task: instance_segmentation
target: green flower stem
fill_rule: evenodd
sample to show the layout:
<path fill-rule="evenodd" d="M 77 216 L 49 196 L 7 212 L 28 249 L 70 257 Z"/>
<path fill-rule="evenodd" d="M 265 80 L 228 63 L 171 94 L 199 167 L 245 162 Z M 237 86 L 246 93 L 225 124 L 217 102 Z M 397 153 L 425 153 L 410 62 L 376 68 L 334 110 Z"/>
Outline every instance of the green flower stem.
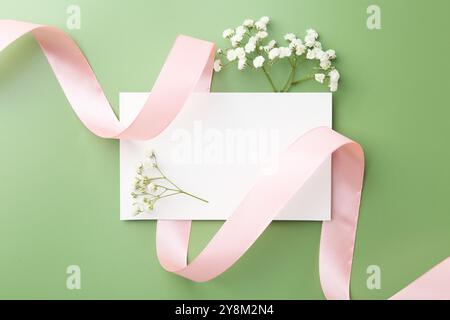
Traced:
<path fill-rule="evenodd" d="M 288 92 L 290 88 L 292 85 L 293 80 L 295 77 L 296 72 L 298 63 L 297 65 L 298 60 L 295 57 L 293 62 L 290 58 L 289 61 L 290 65 L 291 63 L 291 71 L 287 80 L 287 81 L 282 90 L 282 92 Z"/>
<path fill-rule="evenodd" d="M 307 75 L 309 76 L 296 80 L 291 82 L 292 87 L 293 86 L 301 83 L 306 81 L 314 79 L 314 75 Z"/>
<path fill-rule="evenodd" d="M 278 91 L 272 79 L 264 65 L 263 64 L 262 69 L 271 86 L 274 92 L 278 92 Z"/>
<path fill-rule="evenodd" d="M 156 163 L 156 168 L 163 178 L 168 181 L 171 185 L 172 185 L 177 189 L 168 188 L 164 186 L 158 185 L 156 186 L 165 189 L 164 193 L 166 191 L 171 191 L 176 192 L 169 195 L 163 196 L 164 197 L 165 197 L 177 194 L 184 194 L 192 197 L 206 203 L 208 203 L 210 202 L 193 194 L 185 191 L 183 190 L 174 183 L 168 178 L 165 175 L 160 169 L 158 165 Z"/>

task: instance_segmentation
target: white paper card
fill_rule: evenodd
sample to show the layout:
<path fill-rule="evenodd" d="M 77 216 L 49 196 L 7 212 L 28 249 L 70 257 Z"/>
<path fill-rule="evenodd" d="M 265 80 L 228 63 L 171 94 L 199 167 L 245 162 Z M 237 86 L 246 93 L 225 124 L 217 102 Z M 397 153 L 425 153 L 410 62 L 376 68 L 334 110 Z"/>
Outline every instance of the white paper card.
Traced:
<path fill-rule="evenodd" d="M 120 219 L 125 220 L 153 219 L 196 220 L 225 220 L 231 215 L 254 184 L 259 174 L 273 174 L 277 167 L 277 156 L 299 137 L 310 129 L 320 126 L 332 126 L 332 95 L 328 93 L 196 93 L 191 96 L 175 119 L 159 136 L 147 141 L 120 140 Z M 166 175 L 184 190 L 208 200 L 208 204 L 184 195 L 177 195 L 158 200 L 153 211 L 134 216 L 133 211 L 132 186 L 138 165 L 144 158 L 149 149 L 155 150 L 160 167 Z M 331 161 L 329 158 L 277 217 L 277 220 L 311 220 L 320 221 L 329 220 L 331 216 Z M 150 93 L 120 93 L 120 117 L 122 121 L 129 122 L 134 118 Z"/>

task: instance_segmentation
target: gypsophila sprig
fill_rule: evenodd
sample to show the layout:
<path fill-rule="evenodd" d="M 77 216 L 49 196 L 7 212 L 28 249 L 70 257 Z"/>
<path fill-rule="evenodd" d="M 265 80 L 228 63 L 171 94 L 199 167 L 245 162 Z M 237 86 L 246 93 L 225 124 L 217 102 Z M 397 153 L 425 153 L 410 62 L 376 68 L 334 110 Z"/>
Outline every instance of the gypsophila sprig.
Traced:
<path fill-rule="evenodd" d="M 269 17 L 264 16 L 257 20 L 245 19 L 241 25 L 233 29 L 229 28 L 223 32 L 222 36 L 230 42 L 230 47 L 223 49 L 218 49 L 214 63 L 214 72 L 220 72 L 225 66 L 236 64 L 238 70 L 251 69 L 261 71 L 269 82 L 273 91 L 278 92 L 287 92 L 293 87 L 305 81 L 314 79 L 319 83 L 327 85 L 331 92 L 337 92 L 340 75 L 333 63 L 336 58 L 336 53 L 334 49 L 324 50 L 319 39 L 319 35 L 315 29 L 308 29 L 303 39 L 292 33 L 287 33 L 284 37 L 284 43 L 280 44 L 274 40 L 268 40 L 268 26 L 270 21 Z M 271 68 L 279 61 L 285 61 L 289 63 L 291 70 L 284 86 L 278 88 L 271 75 Z M 302 65 L 309 61 L 315 63 L 312 73 L 299 76 Z"/>
<path fill-rule="evenodd" d="M 157 162 L 156 153 L 152 150 L 150 150 L 143 161 L 138 166 L 135 179 L 133 183 L 131 195 L 134 200 L 133 206 L 134 208 L 134 215 L 153 211 L 155 206 L 156 202 L 162 199 L 178 195 L 185 195 L 207 203 L 208 201 L 183 190 L 179 187 L 163 173 Z"/>

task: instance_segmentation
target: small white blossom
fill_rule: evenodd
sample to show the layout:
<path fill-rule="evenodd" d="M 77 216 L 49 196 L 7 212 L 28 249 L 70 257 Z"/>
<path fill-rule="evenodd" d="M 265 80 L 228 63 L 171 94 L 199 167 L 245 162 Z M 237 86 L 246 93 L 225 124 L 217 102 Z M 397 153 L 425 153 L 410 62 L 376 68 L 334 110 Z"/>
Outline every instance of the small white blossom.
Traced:
<path fill-rule="evenodd" d="M 320 83 L 323 83 L 325 79 L 325 74 L 321 73 L 317 73 L 319 74 L 315 74 L 315 80 Z"/>
<path fill-rule="evenodd" d="M 271 40 L 267 45 L 259 47 L 261 48 L 259 49 L 266 51 L 264 52 L 268 52 L 276 45 L 276 41 L 275 40 Z"/>
<path fill-rule="evenodd" d="M 230 38 L 230 39 L 232 46 L 235 47 L 239 45 L 243 38 L 243 35 L 241 34 L 236 34 L 234 35 Z"/>
<path fill-rule="evenodd" d="M 242 36 L 246 33 L 247 29 L 243 26 L 238 26 L 235 31 L 236 36 L 237 35 L 241 35 Z"/>
<path fill-rule="evenodd" d="M 261 17 L 258 21 L 255 22 L 255 27 L 259 30 L 267 31 L 267 25 L 268 24 L 270 20 L 267 16 L 263 16 L 265 17 Z"/>
<path fill-rule="evenodd" d="M 313 44 L 314 48 L 317 48 L 322 49 L 322 45 L 321 42 L 317 41 L 315 41 L 314 46 Z"/>
<path fill-rule="evenodd" d="M 153 183 L 150 183 L 147 187 L 147 191 L 148 193 L 152 193 L 156 192 L 158 187 Z"/>
<path fill-rule="evenodd" d="M 326 51 L 326 52 L 328 55 L 330 60 L 334 60 L 336 58 L 336 54 L 335 50 L 331 49 L 329 50 Z"/>
<path fill-rule="evenodd" d="M 245 57 L 245 52 L 244 48 L 240 47 L 239 47 L 234 50 L 234 51 L 236 55 L 237 58 L 240 59 L 244 59 Z"/>
<path fill-rule="evenodd" d="M 225 38 L 229 38 L 234 34 L 234 30 L 230 29 L 225 29 L 227 30 L 224 30 L 222 35 L 224 39 Z"/>
<path fill-rule="evenodd" d="M 304 39 L 304 42 L 306 46 L 310 48 L 314 47 L 314 45 L 316 42 L 315 38 L 307 35 Z"/>
<path fill-rule="evenodd" d="M 251 42 L 249 41 L 245 46 L 244 48 L 246 53 L 250 53 L 254 51 L 256 48 L 256 42 Z"/>
<path fill-rule="evenodd" d="M 269 60 L 273 60 L 278 57 L 279 57 L 280 53 L 280 49 L 278 48 L 274 48 L 270 50 L 268 54 Z"/>
<path fill-rule="evenodd" d="M 246 19 L 245 21 L 244 19 L 243 26 L 248 27 L 248 28 L 253 27 L 254 23 L 254 20 L 250 19 Z"/>
<path fill-rule="evenodd" d="M 229 49 L 227 52 L 227 57 L 228 61 L 231 61 L 229 62 L 236 60 L 237 56 L 234 49 Z"/>
<path fill-rule="evenodd" d="M 331 92 L 336 92 L 338 88 L 338 83 L 336 82 L 330 82 L 329 87 Z"/>
<path fill-rule="evenodd" d="M 340 75 L 337 69 L 335 69 L 331 70 L 328 74 L 329 78 L 330 76 L 330 81 L 333 82 L 338 82 L 340 78 Z"/>
<path fill-rule="evenodd" d="M 279 50 L 280 50 L 279 53 L 279 58 L 290 57 L 292 52 L 291 51 L 288 47 L 280 47 Z"/>
<path fill-rule="evenodd" d="M 306 57 L 307 59 L 311 60 L 316 58 L 316 54 L 314 50 L 310 49 L 308 49 Z"/>
<path fill-rule="evenodd" d="M 265 16 L 262 17 L 258 20 L 260 21 L 267 25 L 269 23 L 270 19 L 269 17 Z"/>
<path fill-rule="evenodd" d="M 317 31 L 311 28 L 306 31 L 308 37 L 309 36 L 313 38 L 316 39 L 318 38 L 318 34 Z"/>
<path fill-rule="evenodd" d="M 338 87 L 338 83 L 340 78 L 340 74 L 339 73 L 335 68 L 328 73 L 329 78 L 330 76 L 330 80 L 329 87 L 331 92 L 333 92 L 337 91 Z"/>
<path fill-rule="evenodd" d="M 258 39 L 263 39 L 267 37 L 268 35 L 269 34 L 265 31 L 260 31 L 256 33 L 255 37 Z"/>
<path fill-rule="evenodd" d="M 238 70 L 243 70 L 246 66 L 246 59 L 245 57 L 243 58 L 238 60 Z"/>
<path fill-rule="evenodd" d="M 220 72 L 222 69 L 222 63 L 220 59 L 216 59 L 214 62 L 214 67 L 213 67 L 215 72 Z"/>
<path fill-rule="evenodd" d="M 301 56 L 306 51 L 306 47 L 302 44 L 301 44 L 297 46 L 296 45 L 296 49 L 295 53 L 297 56 Z"/>
<path fill-rule="evenodd" d="M 318 48 L 315 48 L 311 50 L 313 51 L 315 55 L 315 59 L 320 60 L 324 60 L 328 59 L 328 57 L 322 49 Z"/>
<path fill-rule="evenodd" d="M 218 50 L 217 48 L 217 54 L 219 54 L 219 55 L 223 53 L 223 50 L 219 48 Z"/>
<path fill-rule="evenodd" d="M 327 59 L 324 59 L 320 60 L 320 67 L 324 70 L 328 70 L 331 66 L 331 61 Z"/>
<path fill-rule="evenodd" d="M 296 40 L 296 38 L 295 34 L 291 33 L 289 33 L 285 35 L 284 38 L 286 40 L 291 42 L 295 40 Z"/>
<path fill-rule="evenodd" d="M 262 67 L 265 60 L 263 56 L 259 55 L 261 56 L 257 56 L 253 61 L 253 65 L 255 68 L 259 68 Z"/>

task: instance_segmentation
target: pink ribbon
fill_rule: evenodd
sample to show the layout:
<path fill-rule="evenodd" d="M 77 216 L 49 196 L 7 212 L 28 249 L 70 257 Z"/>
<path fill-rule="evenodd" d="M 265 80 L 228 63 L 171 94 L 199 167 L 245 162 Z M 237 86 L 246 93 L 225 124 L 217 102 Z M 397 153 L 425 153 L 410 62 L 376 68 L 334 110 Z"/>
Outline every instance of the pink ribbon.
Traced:
<path fill-rule="evenodd" d="M 207 281 L 216 277 L 233 265 L 252 245 L 291 198 L 304 184 L 327 158 L 332 154 L 332 220 L 322 224 L 319 264 L 321 284 L 326 297 L 330 299 L 350 299 L 349 287 L 364 171 L 364 156 L 360 145 L 328 128 L 320 127 L 310 131 L 298 139 L 281 155 L 279 173 L 271 176 L 261 176 L 239 206 L 204 249 L 191 263 L 187 264 L 187 255 L 191 221 L 177 221 L 159 220 L 157 226 L 157 252 L 160 263 L 166 270 L 195 281 Z M 214 44 L 185 36 L 178 36 L 148 99 L 132 123 L 126 127 L 117 119 L 94 74 L 82 52 L 70 37 L 57 28 L 10 20 L 0 20 L 0 51 L 22 36 L 31 32 L 39 44 L 75 113 L 90 131 L 103 138 L 131 139 L 149 139 L 156 136 L 164 130 L 176 116 L 192 91 L 209 91 L 214 55 Z M 390 299 L 450 299 L 450 258 L 447 258 Z"/>

